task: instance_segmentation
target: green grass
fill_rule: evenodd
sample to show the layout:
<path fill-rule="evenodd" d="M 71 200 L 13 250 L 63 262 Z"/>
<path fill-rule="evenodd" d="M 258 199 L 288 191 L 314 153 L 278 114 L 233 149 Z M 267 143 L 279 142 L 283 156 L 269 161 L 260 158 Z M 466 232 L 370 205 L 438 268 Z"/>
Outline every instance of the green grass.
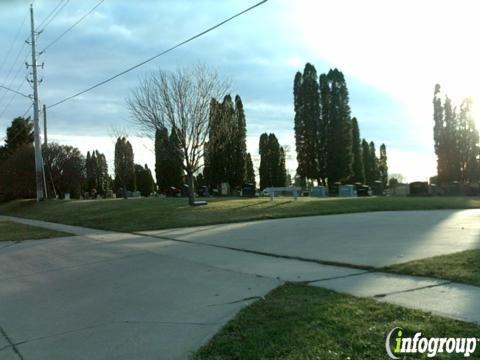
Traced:
<path fill-rule="evenodd" d="M 386 359 L 385 340 L 388 333 L 397 326 L 403 328 L 405 334 L 409 336 L 420 331 L 424 337 L 480 337 L 480 326 L 435 316 L 430 314 L 368 299 L 362 299 L 336 293 L 328 290 L 301 285 L 286 284 L 274 290 L 263 299 L 258 301 L 244 309 L 205 345 L 192 355 L 193 359 L 344 359 Z M 441 354 L 435 358 L 441 359 L 464 358 Z M 469 359 L 480 359 L 479 349 Z M 411 358 L 417 359 L 426 357 L 416 356 Z"/>
<path fill-rule="evenodd" d="M 480 250 L 469 250 L 449 255 L 445 255 L 424 259 L 409 262 L 390 266 L 385 268 L 386 271 L 412 275 L 433 277 L 480 286 Z"/>
<path fill-rule="evenodd" d="M 208 206 L 193 207 L 187 206 L 186 199 L 158 198 L 121 200 L 69 201 L 50 201 L 37 204 L 33 201 L 16 201 L 0 205 L 0 213 L 61 223 L 117 231 L 137 231 L 246 221 L 287 217 L 395 210 L 448 209 L 480 208 L 480 198 L 452 197 L 431 197 L 427 198 L 405 197 L 339 198 L 324 199 L 312 198 L 301 198 L 297 201 L 288 196 L 271 201 L 267 198 L 241 199 L 208 199 Z"/>
<path fill-rule="evenodd" d="M 28 225 L 16 223 L 8 221 L 0 221 L 0 241 L 19 241 L 33 239 L 41 239 L 58 237 L 65 236 L 69 236 L 70 234 L 36 227 Z"/>

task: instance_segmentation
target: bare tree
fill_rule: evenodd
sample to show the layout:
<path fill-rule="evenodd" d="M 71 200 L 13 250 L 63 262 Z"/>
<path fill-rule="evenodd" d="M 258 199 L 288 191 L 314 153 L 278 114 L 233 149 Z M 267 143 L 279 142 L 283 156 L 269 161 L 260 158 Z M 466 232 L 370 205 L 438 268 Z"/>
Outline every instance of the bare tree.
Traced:
<path fill-rule="evenodd" d="M 204 148 L 209 132 L 209 121 L 210 103 L 213 98 L 219 99 L 224 97 L 229 88 L 228 82 L 220 78 L 216 72 L 208 69 L 204 66 L 199 65 L 191 69 L 178 69 L 174 72 L 159 71 L 141 79 L 137 88 L 133 89 L 127 101 L 129 109 L 134 121 L 145 135 L 153 137 L 157 129 L 167 128 L 170 132 L 173 128 L 177 135 L 183 157 L 183 167 L 188 179 L 189 191 L 189 202 L 192 206 L 194 202 L 194 176 L 203 164 Z"/>

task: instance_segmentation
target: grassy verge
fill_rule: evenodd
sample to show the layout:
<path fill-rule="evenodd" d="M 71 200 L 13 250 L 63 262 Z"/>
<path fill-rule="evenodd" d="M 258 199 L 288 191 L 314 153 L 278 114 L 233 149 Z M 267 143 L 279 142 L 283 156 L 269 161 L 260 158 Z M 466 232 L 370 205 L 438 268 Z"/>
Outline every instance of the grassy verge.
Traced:
<path fill-rule="evenodd" d="M 386 271 L 421 276 L 426 276 L 438 278 L 480 286 L 480 250 L 470 250 L 448 255 L 444 255 L 390 266 L 385 268 Z"/>
<path fill-rule="evenodd" d="M 371 211 L 453 209 L 480 208 L 480 198 L 450 197 L 441 198 L 387 197 L 327 199 L 301 198 L 295 202 L 293 198 L 283 197 L 271 201 L 265 198 L 243 199 L 208 199 L 208 206 L 196 207 L 187 206 L 185 199 L 163 199 L 157 198 L 130 200 L 63 201 L 51 201 L 39 203 L 32 201 L 15 201 L 0 206 L 0 213 L 61 223 L 109 230 L 126 231 L 137 231 L 246 221 L 287 217 L 365 212 Z"/>
<path fill-rule="evenodd" d="M 55 231 L 36 227 L 28 225 L 21 224 L 8 221 L 0 221 L 0 241 L 18 241 L 32 239 L 40 239 L 58 237 L 65 236 L 69 236 L 70 234 Z"/>
<path fill-rule="evenodd" d="M 424 337 L 480 337 L 480 326 L 444 318 L 418 311 L 378 302 L 370 299 L 362 299 L 336 293 L 328 290 L 300 285 L 288 284 L 274 290 L 265 298 L 244 309 L 204 346 L 192 355 L 193 359 L 374 359 L 388 359 L 385 348 L 385 340 L 388 333 L 397 326 L 402 328 L 404 333 L 409 336 L 420 331 Z M 441 359 L 464 358 L 450 355 L 440 354 L 435 358 Z M 478 349 L 470 358 L 479 358 L 480 354 Z M 408 359 L 427 358 L 420 356 L 414 356 Z"/>

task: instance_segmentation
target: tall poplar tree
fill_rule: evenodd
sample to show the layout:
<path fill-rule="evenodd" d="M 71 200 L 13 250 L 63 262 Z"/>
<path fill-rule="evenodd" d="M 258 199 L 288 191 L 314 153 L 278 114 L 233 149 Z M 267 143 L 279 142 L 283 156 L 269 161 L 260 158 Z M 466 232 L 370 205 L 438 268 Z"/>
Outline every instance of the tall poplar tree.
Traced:
<path fill-rule="evenodd" d="M 255 172 L 254 167 L 250 153 L 247 153 L 246 159 L 246 163 L 245 168 L 246 168 L 245 179 L 245 183 L 248 184 L 253 184 L 255 187 L 256 183 Z"/>
<path fill-rule="evenodd" d="M 364 139 L 362 141 L 362 155 L 364 167 L 365 179 L 365 183 L 371 186 L 376 179 L 375 178 L 375 158 L 372 158 L 372 155 L 370 147 L 368 142 Z"/>
<path fill-rule="evenodd" d="M 442 102 L 440 95 L 441 88 L 439 84 L 435 84 L 433 103 L 434 131 L 434 149 L 437 156 L 437 172 L 438 178 L 440 182 L 444 182 L 447 177 L 446 161 L 446 157 L 444 135 L 444 114 Z"/>
<path fill-rule="evenodd" d="M 117 192 L 121 187 L 123 190 L 124 196 L 126 196 L 125 190 L 128 191 L 135 191 L 135 181 L 134 158 L 133 149 L 129 141 L 124 137 L 118 137 L 115 147 L 115 157 L 114 161 L 115 167 L 115 181 Z"/>
<path fill-rule="evenodd" d="M 353 174 L 351 180 L 354 183 L 365 183 L 365 173 L 362 154 L 362 148 L 360 136 L 360 132 L 357 119 L 354 117 L 352 120 L 352 151 L 353 159 L 352 170 Z"/>
<path fill-rule="evenodd" d="M 284 149 L 280 146 L 277 138 L 273 133 L 269 134 L 265 133 L 260 136 L 259 147 L 260 158 L 261 157 L 259 170 L 260 180 L 260 189 L 273 186 L 276 187 L 282 187 L 286 185 L 287 179 L 287 175 L 285 165 L 285 158 Z"/>
<path fill-rule="evenodd" d="M 384 188 L 386 188 L 388 183 L 388 169 L 387 154 L 386 145 L 382 143 L 379 150 L 380 151 L 380 155 L 378 161 L 378 167 L 379 179 L 382 183 Z"/>
<path fill-rule="evenodd" d="M 352 152 L 352 121 L 350 115 L 349 97 L 344 75 L 337 69 L 332 69 L 327 75 L 330 85 L 330 93 L 329 116 L 327 128 L 327 173 L 328 181 L 330 186 L 339 181 L 346 181 L 352 176 L 352 163 L 353 159 Z"/>
<path fill-rule="evenodd" d="M 295 130 L 297 157 L 298 166 L 297 171 L 299 176 L 306 178 L 320 181 L 320 169 L 318 159 L 318 150 L 320 145 L 319 138 L 319 131 L 321 119 L 320 96 L 319 86 L 316 69 L 312 64 L 307 63 L 302 74 L 298 73 L 295 78 L 294 83 Z"/>

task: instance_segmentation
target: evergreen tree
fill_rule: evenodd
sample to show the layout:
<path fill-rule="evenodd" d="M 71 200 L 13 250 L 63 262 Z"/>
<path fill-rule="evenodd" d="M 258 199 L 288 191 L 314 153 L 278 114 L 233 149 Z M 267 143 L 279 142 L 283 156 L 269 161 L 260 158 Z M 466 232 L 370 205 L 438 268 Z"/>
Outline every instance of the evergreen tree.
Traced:
<path fill-rule="evenodd" d="M 299 165 L 297 171 L 300 176 L 320 181 L 320 171 L 318 159 L 320 142 L 319 144 L 319 127 L 321 119 L 320 96 L 317 74 L 315 67 L 309 63 L 306 63 L 301 79 L 296 75 L 294 83 L 294 99 L 296 115 L 295 118 L 295 130 L 297 150 L 297 161 Z"/>
<path fill-rule="evenodd" d="M 344 77 L 342 73 L 336 69 L 330 70 L 327 75 L 330 85 L 330 98 L 328 112 L 327 134 L 328 138 L 327 145 L 327 177 L 330 186 L 339 181 L 347 181 L 352 175 L 352 163 L 353 159 L 352 152 L 352 122 L 350 116 L 349 98 L 348 91 Z"/>
<path fill-rule="evenodd" d="M 167 191 L 169 187 L 173 185 L 170 182 L 168 175 L 169 151 L 169 136 L 167 128 L 156 129 L 155 138 L 154 150 L 155 154 L 155 172 L 157 184 L 159 191 L 163 193 Z"/>
<path fill-rule="evenodd" d="M 319 170 L 323 185 L 327 185 L 327 179 L 328 175 L 327 168 L 329 141 L 328 135 L 329 133 L 329 127 L 331 116 L 331 101 L 330 82 L 326 74 L 321 74 L 319 78 L 321 111 L 321 115 L 318 132 L 319 141 L 318 150 L 318 154 Z"/>
<path fill-rule="evenodd" d="M 234 188 L 239 189 L 243 186 L 246 172 L 246 158 L 247 154 L 246 141 L 246 123 L 243 105 L 242 101 L 239 95 L 236 95 L 235 100 L 235 123 L 236 121 L 235 133 L 232 139 L 234 143 L 233 149 L 232 170 L 232 174 L 230 186 Z"/>
<path fill-rule="evenodd" d="M 353 173 L 351 181 L 354 183 L 365 183 L 365 173 L 362 154 L 362 147 L 360 137 L 360 133 L 358 123 L 355 117 L 352 120 L 352 148 L 353 160 L 352 169 Z"/>
<path fill-rule="evenodd" d="M 305 127 L 303 113 L 303 96 L 302 87 L 303 77 L 301 72 L 297 72 L 294 79 L 293 93 L 294 97 L 294 113 L 295 111 L 294 123 L 295 139 L 297 158 L 297 173 L 298 177 L 304 179 L 306 176 L 307 153 L 304 146 L 305 142 L 304 138 L 305 132 Z"/>
<path fill-rule="evenodd" d="M 259 170 L 260 180 L 260 188 L 262 189 L 273 186 L 280 187 L 285 186 L 287 176 L 285 166 L 285 157 L 283 148 L 280 146 L 276 137 L 273 133 L 269 134 L 264 133 L 260 136 L 259 147 L 260 158 L 261 157 Z"/>
<path fill-rule="evenodd" d="M 92 151 L 92 153 L 88 152 L 85 163 L 86 173 L 86 190 L 91 193 L 93 189 L 98 194 L 104 197 L 106 193 L 110 188 L 108 169 L 108 165 L 106 161 L 105 155 L 101 153 L 96 150 Z"/>
<path fill-rule="evenodd" d="M 379 179 L 382 183 L 384 188 L 386 188 L 388 183 L 388 168 L 387 155 L 386 146 L 387 145 L 383 144 L 380 147 L 380 156 L 378 160 L 378 167 Z"/>
<path fill-rule="evenodd" d="M 133 149 L 129 141 L 124 137 L 120 138 L 120 136 L 117 140 L 115 147 L 115 157 L 114 161 L 115 167 L 115 181 L 117 192 L 121 188 L 125 197 L 126 197 L 126 191 L 135 191 L 135 177 L 134 160 Z"/>
<path fill-rule="evenodd" d="M 370 154 L 370 165 L 372 169 L 371 171 L 374 177 L 372 182 L 380 180 L 380 175 L 378 163 L 378 159 L 376 155 L 376 150 L 375 145 L 373 141 L 372 140 L 369 144 Z"/>
<path fill-rule="evenodd" d="M 145 163 L 145 167 L 135 163 L 135 175 L 137 188 L 140 192 L 142 196 L 147 197 L 154 191 L 154 183 L 151 171 Z"/>
<path fill-rule="evenodd" d="M 362 155 L 364 167 L 365 179 L 365 183 L 371 186 L 374 182 L 376 180 L 375 177 L 375 158 L 372 158 L 371 150 L 368 142 L 364 139 L 362 141 Z"/>
<path fill-rule="evenodd" d="M 252 184 L 256 187 L 256 183 L 255 172 L 253 164 L 250 153 L 247 153 L 246 160 L 246 164 L 245 166 L 246 170 L 245 183 L 248 184 Z"/>
<path fill-rule="evenodd" d="M 284 148 L 280 146 L 279 149 L 279 162 L 277 180 L 277 186 L 287 186 L 287 175 L 286 164 L 285 153 Z"/>
<path fill-rule="evenodd" d="M 96 155 L 97 161 L 96 165 L 97 169 L 97 190 L 100 195 L 105 196 L 107 191 L 110 190 L 110 177 L 108 173 L 108 166 L 105 155 L 101 153 L 96 150 Z"/>
<path fill-rule="evenodd" d="M 442 180 L 449 182 L 461 180 L 461 167 L 459 155 L 459 140 L 460 142 L 458 131 L 459 126 L 457 116 L 450 99 L 446 95 L 444 106 L 444 123 L 445 125 L 442 131 L 442 150 L 444 169 Z"/>
<path fill-rule="evenodd" d="M 17 149 L 26 145 L 31 145 L 34 141 L 33 128 L 33 124 L 29 117 L 27 118 L 17 117 L 12 121 L 11 125 L 7 128 L 5 142 L 5 152 L 8 154 L 12 154 Z"/>
<path fill-rule="evenodd" d="M 437 156 L 437 169 L 438 179 L 442 182 L 446 181 L 447 177 L 446 160 L 446 155 L 444 137 L 444 113 L 442 103 L 440 96 L 440 91 L 441 89 L 439 84 L 435 85 L 433 102 L 434 110 L 434 146 L 435 152 Z"/>
<path fill-rule="evenodd" d="M 184 182 L 184 172 L 183 168 L 184 158 L 181 146 L 179 130 L 175 128 L 172 128 L 169 139 L 169 146 L 170 162 L 170 166 L 168 171 L 171 184 L 176 187 L 180 187 Z"/>
<path fill-rule="evenodd" d="M 156 129 L 155 144 L 155 171 L 157 183 L 160 192 L 166 192 L 171 187 L 180 187 L 183 183 L 183 158 L 178 137 L 177 130 L 173 128 L 169 136 L 167 128 Z"/>
<path fill-rule="evenodd" d="M 458 122 L 458 151 L 457 155 L 458 163 L 459 179 L 464 183 L 470 183 L 478 181 L 478 159 L 479 153 L 478 149 L 479 143 L 479 133 L 475 126 L 475 122 L 472 113 L 472 100 L 468 97 L 461 104 Z"/>
<path fill-rule="evenodd" d="M 270 163 L 269 165 L 270 159 L 269 139 L 267 133 L 263 133 L 260 137 L 259 142 L 259 146 L 260 164 L 259 168 L 260 186 L 261 191 L 265 188 L 273 185 L 271 176 Z"/>
<path fill-rule="evenodd" d="M 205 147 L 204 173 L 206 180 L 210 187 L 217 188 L 222 182 L 228 182 L 231 189 L 240 189 L 243 185 L 246 170 L 245 166 L 246 156 L 246 121 L 242 102 L 240 96 L 235 96 L 235 102 L 233 102 L 230 95 L 226 95 L 221 104 L 213 98 L 210 105 L 209 132 L 209 140 Z"/>

